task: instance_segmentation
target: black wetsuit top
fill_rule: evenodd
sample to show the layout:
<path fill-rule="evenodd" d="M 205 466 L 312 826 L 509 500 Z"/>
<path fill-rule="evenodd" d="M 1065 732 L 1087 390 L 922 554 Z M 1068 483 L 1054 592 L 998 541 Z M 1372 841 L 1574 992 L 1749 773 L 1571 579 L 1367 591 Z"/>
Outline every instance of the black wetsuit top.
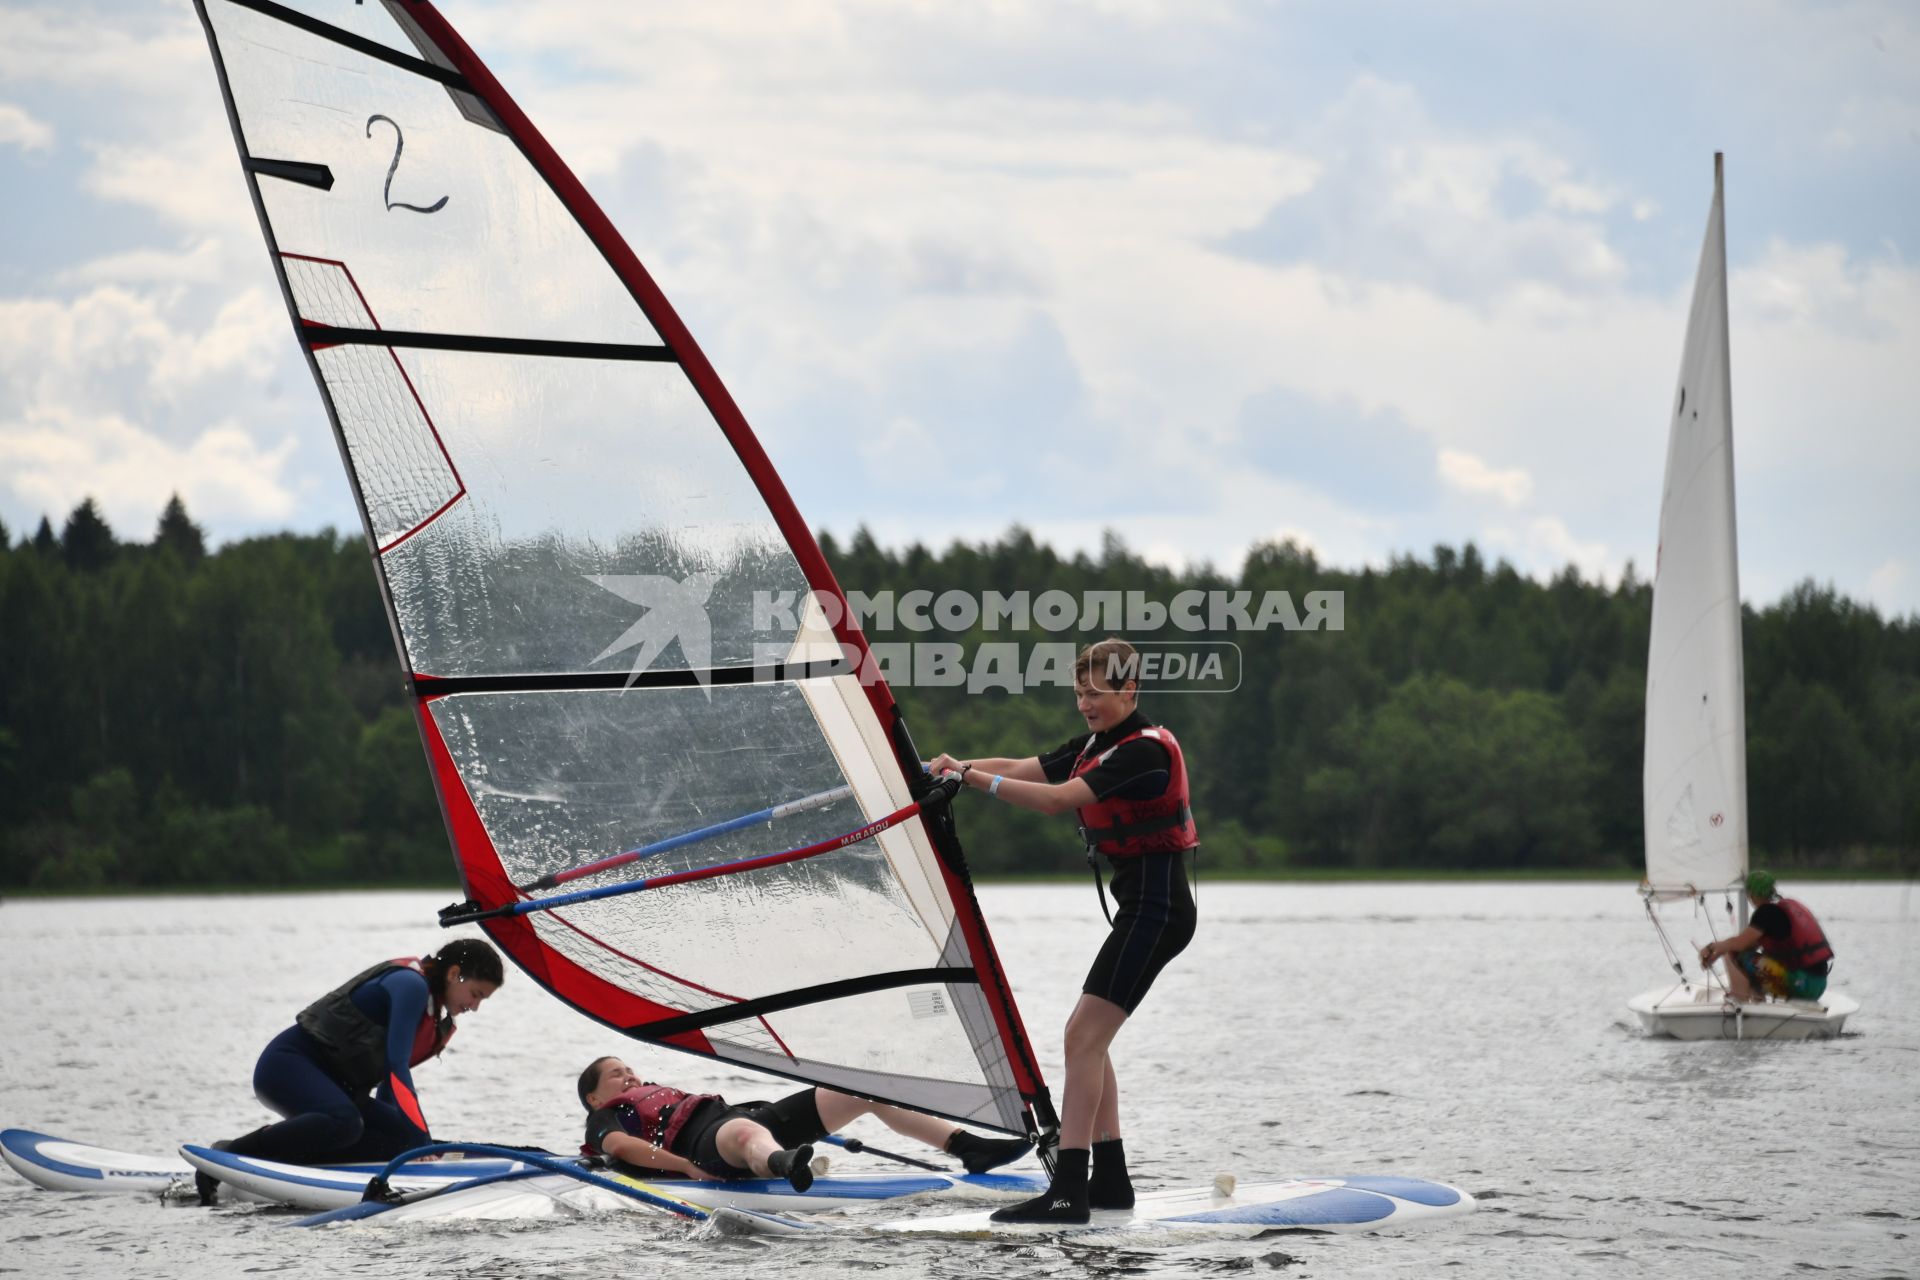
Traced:
<path fill-rule="evenodd" d="M 1111 890 L 1118 908 L 1111 930 L 1083 984 L 1082 992 L 1108 1000 L 1132 1014 L 1164 967 L 1190 943 L 1197 926 L 1197 910 L 1188 885 L 1181 852 L 1169 852 L 1107 859 L 1112 869 Z M 1150 738 L 1139 738 L 1118 748 L 1106 760 L 1080 775 L 1099 800 L 1112 796 L 1130 800 L 1148 800 L 1163 795 L 1172 778 L 1171 757 L 1165 748 Z M 1088 744 L 1084 735 L 1039 757 L 1048 782 L 1065 782 Z M 1124 721 L 1096 736 L 1091 749 L 1095 755 L 1137 731 L 1153 726 L 1138 710 Z"/>

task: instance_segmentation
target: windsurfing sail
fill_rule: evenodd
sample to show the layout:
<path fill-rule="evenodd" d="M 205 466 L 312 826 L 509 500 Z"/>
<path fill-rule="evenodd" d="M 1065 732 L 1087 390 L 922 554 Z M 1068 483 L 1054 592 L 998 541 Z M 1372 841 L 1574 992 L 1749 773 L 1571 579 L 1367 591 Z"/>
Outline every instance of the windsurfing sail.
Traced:
<path fill-rule="evenodd" d="M 469 904 L 464 908 L 524 971 L 578 1010 L 642 1040 L 1012 1133 L 1051 1130 L 1052 1107 L 968 877 L 950 813 L 936 807 L 899 713 L 819 549 L 734 402 L 648 273 L 559 157 L 432 4 L 419 0 L 197 0 L 262 231 L 353 485 Z M 652 887 L 508 914 L 551 889 L 613 888 L 646 876 Z"/>
<path fill-rule="evenodd" d="M 1748 846 L 1741 609 L 1738 580 L 1723 199 L 1722 157 L 1716 153 L 1714 195 L 1694 290 L 1671 426 L 1661 507 L 1648 662 L 1643 787 L 1647 892 L 1655 898 L 1691 896 L 1736 885 L 1747 871 Z"/>

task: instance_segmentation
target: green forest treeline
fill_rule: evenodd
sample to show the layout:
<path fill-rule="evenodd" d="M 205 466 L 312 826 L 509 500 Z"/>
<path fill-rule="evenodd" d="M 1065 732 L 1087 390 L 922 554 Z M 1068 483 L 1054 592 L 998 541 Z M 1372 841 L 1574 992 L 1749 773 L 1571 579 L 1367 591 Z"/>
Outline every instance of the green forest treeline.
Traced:
<path fill-rule="evenodd" d="M 0 886 L 65 889 L 353 883 L 454 884 L 453 865 L 363 542 L 329 532 L 248 539 L 213 551 L 176 499 L 148 543 L 119 542 L 91 501 L 18 543 L 0 526 Z M 1243 649 L 1242 683 L 1235 693 L 1149 696 L 1146 711 L 1177 730 L 1191 762 L 1207 870 L 1630 871 L 1639 864 L 1641 731 L 1650 586 L 1631 575 L 1611 589 L 1566 573 L 1540 584 L 1466 546 L 1355 573 L 1327 567 L 1292 544 L 1257 547 L 1238 577 L 1152 566 L 1111 538 L 1100 557 L 1061 557 L 1017 528 L 993 545 L 886 551 L 865 534 L 821 543 L 844 588 L 860 591 L 1139 592 L 1165 603 L 1184 590 L 1344 592 L 1344 630 L 1218 633 Z M 1751 829 L 1756 860 L 1788 869 L 1910 873 L 1920 852 L 1920 619 L 1890 620 L 1810 582 L 1745 619 Z M 1069 691 L 898 690 L 922 753 L 1029 755 L 1067 740 L 1078 727 Z M 1069 872 L 1080 866 L 1071 823 L 961 799 L 961 832 L 976 872 Z M 1094 635 L 976 631 L 870 634 L 874 640 L 1086 641 Z"/>

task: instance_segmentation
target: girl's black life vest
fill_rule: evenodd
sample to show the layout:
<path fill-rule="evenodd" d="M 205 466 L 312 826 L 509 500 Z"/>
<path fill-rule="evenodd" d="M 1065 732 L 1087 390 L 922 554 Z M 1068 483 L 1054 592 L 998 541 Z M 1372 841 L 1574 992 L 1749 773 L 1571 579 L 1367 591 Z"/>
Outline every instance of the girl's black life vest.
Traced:
<path fill-rule="evenodd" d="M 325 1068 L 341 1083 L 353 1091 L 366 1091 L 386 1080 L 389 1075 L 386 1050 L 387 1027 L 370 1019 L 353 1001 L 350 994 L 362 984 L 403 968 L 425 975 L 418 958 L 407 957 L 384 961 L 360 973 L 304 1009 L 295 1020 L 323 1048 Z M 442 1051 L 455 1030 L 454 1020 L 433 998 L 415 1030 L 408 1066 L 416 1066 Z"/>

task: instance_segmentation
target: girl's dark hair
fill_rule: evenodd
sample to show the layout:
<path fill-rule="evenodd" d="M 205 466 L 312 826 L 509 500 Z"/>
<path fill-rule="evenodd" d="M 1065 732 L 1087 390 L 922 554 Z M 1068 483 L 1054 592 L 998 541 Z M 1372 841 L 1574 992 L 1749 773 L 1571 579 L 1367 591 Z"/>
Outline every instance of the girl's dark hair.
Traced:
<path fill-rule="evenodd" d="M 464 977 L 474 981 L 483 981 L 499 986 L 504 980 L 504 966 L 498 953 L 486 940 L 463 938 L 446 943 L 437 953 L 421 961 L 421 966 L 437 999 L 444 1000 L 447 970 L 451 967 L 459 967 Z"/>
<path fill-rule="evenodd" d="M 587 1066 L 580 1075 L 577 1085 L 577 1091 L 582 1106 L 591 1112 L 592 1108 L 587 1100 L 589 1095 L 598 1089 L 604 1064 L 614 1059 L 609 1055 L 596 1059 Z"/>

